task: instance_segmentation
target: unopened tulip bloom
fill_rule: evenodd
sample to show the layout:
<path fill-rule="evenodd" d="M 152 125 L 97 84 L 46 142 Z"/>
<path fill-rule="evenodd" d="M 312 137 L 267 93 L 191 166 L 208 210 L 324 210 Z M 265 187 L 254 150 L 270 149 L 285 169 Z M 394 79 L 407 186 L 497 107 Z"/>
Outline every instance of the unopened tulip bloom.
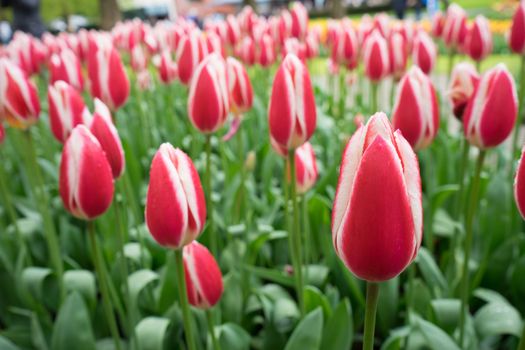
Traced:
<path fill-rule="evenodd" d="M 227 36 L 228 44 L 233 47 L 237 44 L 240 39 L 241 35 L 241 30 L 238 22 L 235 16 L 231 15 L 228 15 L 226 19 Z"/>
<path fill-rule="evenodd" d="M 130 64 L 132 68 L 135 72 L 140 72 L 146 69 L 147 67 L 147 60 L 146 55 L 143 48 L 141 44 L 136 44 L 132 47 L 131 51 L 130 60 Z"/>
<path fill-rule="evenodd" d="M 60 80 L 65 81 L 76 89 L 80 91 L 83 89 L 83 79 L 80 61 L 73 51 L 67 48 L 65 48 L 58 53 L 51 56 L 49 62 L 50 84 Z"/>
<path fill-rule="evenodd" d="M 214 257 L 205 246 L 195 241 L 183 247 L 183 256 L 187 295 L 191 305 L 200 309 L 209 309 L 215 305 L 221 298 L 223 291 L 223 284 L 221 271 Z"/>
<path fill-rule="evenodd" d="M 1 122 L 0 125 L 0 145 L 5 141 L 6 131 L 5 133 L 5 128 Z"/>
<path fill-rule="evenodd" d="M 413 50 L 413 55 L 412 57 L 414 64 L 418 66 L 425 74 L 429 75 L 432 71 L 434 67 L 436 61 L 437 55 L 437 49 L 435 44 L 430 36 L 426 32 L 420 31 L 417 35 L 414 41 Z"/>
<path fill-rule="evenodd" d="M 388 45 L 389 51 L 390 69 L 391 73 L 396 81 L 400 79 L 404 73 L 406 69 L 407 61 L 407 56 L 406 41 L 402 35 L 398 32 L 391 32 L 389 39 Z"/>
<path fill-rule="evenodd" d="M 366 76 L 373 82 L 378 82 L 382 79 L 387 76 L 390 70 L 389 55 L 386 41 L 379 31 L 375 30 L 367 37 L 364 43 L 363 52 L 363 59 Z"/>
<path fill-rule="evenodd" d="M 432 20 L 431 32 L 433 37 L 438 38 L 442 36 L 445 18 L 441 12 L 436 12 L 433 17 Z"/>
<path fill-rule="evenodd" d="M 517 207 L 522 217 L 525 219 L 525 160 L 524 162 L 525 146 L 522 151 L 514 181 L 514 196 Z"/>
<path fill-rule="evenodd" d="M 49 116 L 51 130 L 55 138 L 61 143 L 65 142 L 74 128 L 80 124 L 86 124 L 90 121 L 91 116 L 79 92 L 74 87 L 63 81 L 59 80 L 48 87 L 48 94 Z"/>
<path fill-rule="evenodd" d="M 149 184 L 147 194 L 145 215 L 148 228 L 153 237 L 160 245 L 174 249 L 178 249 L 192 242 L 203 231 L 206 215 L 206 205 L 200 179 L 191 159 L 180 149 L 175 149 L 170 143 L 163 143 L 152 160 Z"/>
<path fill-rule="evenodd" d="M 91 95 L 102 100 L 111 110 L 115 110 L 122 106 L 126 101 L 129 95 L 130 89 L 129 81 L 120 56 L 118 52 L 114 47 L 106 45 L 101 45 L 92 53 L 90 53 L 91 57 L 88 61 L 88 73 L 90 81 Z"/>
<path fill-rule="evenodd" d="M 359 51 L 357 33 L 350 23 L 344 24 L 339 29 L 335 30 L 334 34 L 331 57 L 332 61 L 345 66 L 349 69 L 353 69 L 357 67 L 359 56 Z"/>
<path fill-rule="evenodd" d="M 312 188 L 316 181 L 318 176 L 318 172 L 317 167 L 315 154 L 313 148 L 309 142 L 307 142 L 300 147 L 296 149 L 295 156 L 296 174 L 296 178 L 297 194 L 303 194 L 307 192 Z"/>
<path fill-rule="evenodd" d="M 6 58 L 0 58 L 0 119 L 5 119 L 10 126 L 21 129 L 26 129 L 38 121 L 40 110 L 40 105 L 36 88 L 33 83 L 29 80 L 21 69 Z"/>
<path fill-rule="evenodd" d="M 99 142 L 106 155 L 111 167 L 114 179 L 118 178 L 124 173 L 125 163 L 124 153 L 120 138 L 117 130 L 113 123 L 109 108 L 100 100 L 95 98 L 95 110 L 93 114 L 93 118 L 89 126 L 92 133 L 97 139 Z"/>
<path fill-rule="evenodd" d="M 246 65 L 251 66 L 255 63 L 256 58 L 255 49 L 255 44 L 252 38 L 250 37 L 244 37 L 244 38 L 241 42 L 237 50 L 237 55 Z"/>
<path fill-rule="evenodd" d="M 83 125 L 78 125 L 73 130 L 66 142 L 63 150 L 60 168 L 59 189 L 62 200 L 66 209 L 75 216 L 82 219 L 91 220 L 103 214 L 111 206 L 114 190 L 114 186 L 111 167 L 105 153 L 96 137 Z"/>
<path fill-rule="evenodd" d="M 251 108 L 253 103 L 253 88 L 245 68 L 239 61 L 232 57 L 228 57 L 226 62 L 228 79 L 228 87 L 230 99 L 231 112 L 235 115 L 243 114 Z"/>
<path fill-rule="evenodd" d="M 272 65 L 275 61 L 276 57 L 275 49 L 275 45 L 274 41 L 271 36 L 267 34 L 263 34 L 259 41 L 259 46 L 258 50 L 257 61 L 260 65 L 264 67 L 268 67 Z"/>
<path fill-rule="evenodd" d="M 512 24 L 510 31 L 510 34 L 508 39 L 510 48 L 513 52 L 521 55 L 525 54 L 525 2 L 520 1 L 520 3 L 513 17 Z"/>
<path fill-rule="evenodd" d="M 188 115 L 193 126 L 203 133 L 212 133 L 218 130 L 225 122 L 229 111 L 229 97 L 227 71 L 225 61 L 217 54 L 213 54 L 206 57 L 197 68 L 191 83 L 188 101 Z"/>
<path fill-rule="evenodd" d="M 269 126 L 272 143 L 281 154 L 285 154 L 289 151 L 297 148 L 309 140 L 315 130 L 316 124 L 316 109 L 314 96 L 310 77 L 307 69 L 297 56 L 290 54 L 285 57 L 277 72 L 273 83 L 269 109 Z"/>
<path fill-rule="evenodd" d="M 474 92 L 480 78 L 478 73 L 473 65 L 467 62 L 463 62 L 458 64 L 454 67 L 450 81 L 449 94 L 450 100 L 455 117 L 462 121 L 464 111 Z"/>
<path fill-rule="evenodd" d="M 291 19 L 292 19 L 291 26 L 291 35 L 296 38 L 302 39 L 306 34 L 308 27 L 308 13 L 306 9 L 302 3 L 298 2 L 294 2 L 291 7 L 290 11 Z"/>
<path fill-rule="evenodd" d="M 467 18 L 466 12 L 457 4 L 453 3 L 448 8 L 445 16 L 442 37 L 446 46 L 447 46 L 453 49 L 459 49 L 463 43 L 467 30 L 466 24 Z"/>
<path fill-rule="evenodd" d="M 199 47 L 199 35 L 194 32 L 190 32 L 182 37 L 179 42 L 176 53 L 176 61 L 178 66 L 179 74 L 179 79 L 183 84 L 188 85 L 201 59 L 201 50 Z"/>
<path fill-rule="evenodd" d="M 172 82 L 178 75 L 178 71 L 176 63 L 172 60 L 171 53 L 167 50 L 161 54 L 160 59 L 158 70 L 160 79 L 164 84 L 168 84 Z"/>
<path fill-rule="evenodd" d="M 515 84 L 511 75 L 503 63 L 498 65 L 485 73 L 480 80 L 472 97 L 468 104 L 463 118 L 464 132 L 465 136 L 470 143 L 482 149 L 494 147 L 505 141 L 512 131 L 517 117 L 517 100 Z"/>
<path fill-rule="evenodd" d="M 332 216 L 332 227 L 333 243 L 337 254 L 352 273 L 361 279 L 374 282 L 386 281 L 400 274 L 416 257 L 422 238 L 422 226 L 423 220 L 421 188 L 418 160 L 409 143 L 405 140 L 400 131 L 394 132 L 385 114 L 378 113 L 371 117 L 367 124 L 359 128 L 352 137 L 347 145 L 343 156 Z"/>
<path fill-rule="evenodd" d="M 436 135 L 439 128 L 439 107 L 436 93 L 434 87 L 430 78 L 421 71 L 417 66 L 413 66 L 400 81 L 393 111 L 392 120 L 393 128 L 401 131 L 404 137 L 416 151 L 426 147 L 430 144 Z"/>
<path fill-rule="evenodd" d="M 488 20 L 484 16 L 478 15 L 475 19 L 471 27 L 467 32 L 463 49 L 472 59 L 476 61 L 480 61 L 487 57 L 491 53 L 492 49 L 492 34 L 489 25 Z"/>

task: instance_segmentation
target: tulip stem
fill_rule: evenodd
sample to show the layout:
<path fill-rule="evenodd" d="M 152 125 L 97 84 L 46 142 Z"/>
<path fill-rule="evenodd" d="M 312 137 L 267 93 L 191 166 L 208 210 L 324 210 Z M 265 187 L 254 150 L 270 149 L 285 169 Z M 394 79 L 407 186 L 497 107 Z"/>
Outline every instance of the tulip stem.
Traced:
<path fill-rule="evenodd" d="M 464 213 L 464 206 L 465 176 L 465 172 L 467 168 L 468 164 L 469 158 L 470 145 L 466 138 L 462 138 L 461 145 L 462 151 L 462 155 L 460 159 L 458 180 L 459 188 L 456 196 L 455 207 L 456 218 L 458 221 L 462 220 L 462 213 Z M 459 232 L 455 232 L 452 238 L 452 264 L 454 264 L 455 257 L 455 253 L 457 250 L 459 241 L 458 236 Z"/>
<path fill-rule="evenodd" d="M 302 207 L 302 215 L 303 227 L 305 247 L 305 255 L 304 260 L 306 264 L 313 262 L 312 255 L 312 242 L 310 232 L 309 222 L 308 209 L 308 200 L 306 194 L 304 194 L 301 201 Z"/>
<path fill-rule="evenodd" d="M 303 286 L 302 265 L 302 242 L 300 234 L 299 209 L 297 198 L 296 181 L 295 150 L 290 150 L 288 154 L 288 158 L 290 169 L 290 197 L 292 201 L 293 221 L 291 227 L 291 233 L 292 257 L 294 268 L 294 272 L 296 287 L 297 298 L 298 298 L 301 314 L 304 314 Z"/>
<path fill-rule="evenodd" d="M 367 282 L 367 291 L 366 302 L 365 321 L 364 325 L 363 346 L 362 350 L 373 350 L 374 342 L 375 323 L 376 319 L 376 313 L 378 301 L 379 291 L 379 284 L 372 282 Z"/>
<path fill-rule="evenodd" d="M 175 259 L 177 275 L 177 282 L 180 301 L 181 308 L 183 316 L 183 321 L 185 334 L 188 350 L 196 350 L 192 329 L 192 322 L 188 298 L 186 288 L 185 273 L 184 269 L 183 256 L 183 250 L 178 248 L 175 252 Z"/>
<path fill-rule="evenodd" d="M 215 350 L 220 350 L 221 348 L 216 336 L 214 329 L 215 328 L 213 318 L 213 316 L 210 310 L 206 310 L 206 314 L 208 329 L 212 343 L 212 348 Z"/>
<path fill-rule="evenodd" d="M 374 114 L 379 111 L 378 110 L 377 96 L 378 92 L 378 83 L 376 82 L 372 82 L 371 85 L 371 109 L 371 114 Z"/>
<path fill-rule="evenodd" d="M 346 92 L 345 84 L 346 76 L 346 72 L 345 68 L 342 66 L 341 65 L 340 70 L 339 79 L 340 77 L 339 86 L 339 119 L 343 119 L 345 114 Z"/>
<path fill-rule="evenodd" d="M 335 81 L 333 73 L 328 75 L 328 80 L 329 90 L 330 92 L 328 98 L 328 109 L 327 113 L 329 116 L 333 116 L 334 94 L 335 96 Z"/>
<path fill-rule="evenodd" d="M 32 183 L 35 199 L 43 220 L 45 234 L 51 261 L 55 274 L 57 278 L 60 296 L 60 300 L 64 300 L 65 294 L 63 283 L 63 273 L 64 269 L 61 257 L 60 247 L 58 238 L 54 223 L 49 210 L 50 201 L 45 190 L 43 188 L 44 184 L 41 172 L 38 163 L 34 145 L 30 130 L 26 130 L 23 135 L 26 137 L 27 151 L 29 157 L 28 162 L 28 174 L 32 179 Z"/>
<path fill-rule="evenodd" d="M 465 321 L 468 311 L 469 283 L 469 263 L 473 240 L 473 221 L 479 198 L 480 184 L 480 177 L 486 152 L 481 150 L 479 154 L 474 175 L 472 179 L 471 191 L 465 218 L 465 231 L 464 254 L 461 289 L 461 301 L 460 324 L 459 322 L 460 330 L 459 344 L 462 349 L 465 331 Z"/>
<path fill-rule="evenodd" d="M 208 230 L 209 234 L 211 249 L 214 256 L 218 256 L 218 244 L 216 235 L 215 231 L 213 207 L 212 191 L 211 168 L 211 133 L 206 136 L 206 170 L 205 174 L 206 186 L 206 194 L 205 192 L 207 207 L 207 213 L 209 226 Z"/>
<path fill-rule="evenodd" d="M 455 51 L 454 48 L 451 48 L 449 52 L 448 63 L 447 82 L 450 78 L 452 73 L 454 62 L 455 55 Z"/>
<path fill-rule="evenodd" d="M 517 350 L 525 350 L 525 326 L 524 324 L 521 337 Z"/>
<path fill-rule="evenodd" d="M 111 300 L 107 283 L 108 278 L 105 274 L 105 270 L 103 267 L 103 258 L 98 246 L 94 225 L 94 221 L 89 221 L 87 225 L 88 229 L 88 234 L 91 246 L 92 253 L 92 257 L 98 279 L 104 310 L 110 331 L 115 343 L 115 349 L 120 350 L 121 348 L 121 342 Z"/>

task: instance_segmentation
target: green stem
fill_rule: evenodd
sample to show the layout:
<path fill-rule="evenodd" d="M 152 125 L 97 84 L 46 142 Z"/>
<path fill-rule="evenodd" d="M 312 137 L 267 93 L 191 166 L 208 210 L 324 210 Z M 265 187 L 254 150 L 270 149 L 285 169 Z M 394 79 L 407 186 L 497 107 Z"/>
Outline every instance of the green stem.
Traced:
<path fill-rule="evenodd" d="M 105 271 L 102 266 L 103 262 L 101 253 L 99 250 L 93 221 L 88 221 L 88 234 L 90 241 L 92 252 L 92 257 L 99 283 L 102 298 L 103 306 L 106 317 L 110 330 L 110 332 L 114 340 L 116 349 L 121 350 L 121 342 L 114 313 L 113 312 L 113 307 L 109 293 L 109 290 L 107 284 L 107 276 L 105 276 Z"/>
<path fill-rule="evenodd" d="M 452 47 L 449 52 L 448 63 L 448 69 L 447 74 L 448 72 L 447 78 L 447 82 L 450 78 L 452 73 L 454 63 L 455 51 Z"/>
<path fill-rule="evenodd" d="M 330 116 L 333 116 L 334 94 L 335 95 L 334 79 L 334 75 L 333 74 L 329 74 L 328 80 L 329 88 L 330 94 L 329 92 L 328 101 L 328 110 L 327 114 Z"/>
<path fill-rule="evenodd" d="M 370 104 L 371 109 L 370 113 L 373 114 L 374 114 L 379 111 L 378 110 L 377 96 L 378 92 L 378 83 L 376 82 L 372 82 L 371 85 L 371 106 Z"/>
<path fill-rule="evenodd" d="M 206 188 L 206 194 L 205 192 L 207 207 L 207 213 L 208 219 L 209 229 L 208 229 L 211 247 L 212 252 L 214 256 L 218 256 L 218 246 L 214 223 L 212 192 L 211 167 L 211 133 L 206 136 L 206 170 L 205 174 Z"/>
<path fill-rule="evenodd" d="M 414 286 L 416 271 L 416 266 L 415 264 L 411 264 L 408 268 L 408 283 L 407 304 L 407 314 L 409 318 L 411 313 L 412 310 L 414 298 Z"/>
<path fill-rule="evenodd" d="M 374 342 L 375 323 L 376 319 L 376 313 L 378 301 L 379 291 L 379 284 L 372 282 L 367 282 L 367 292 L 366 301 L 365 322 L 364 327 L 363 346 L 363 350 L 373 350 Z"/>
<path fill-rule="evenodd" d="M 292 211 L 293 219 L 291 227 L 291 236 L 292 260 L 293 260 L 296 289 L 301 314 L 304 314 L 303 286 L 302 267 L 302 240 L 300 235 L 299 210 L 297 199 L 296 187 L 295 150 L 289 150 L 288 158 L 290 169 L 290 195 L 292 202 Z"/>
<path fill-rule="evenodd" d="M 33 189 L 35 198 L 38 207 L 43 219 L 44 229 L 49 252 L 52 265 L 57 278 L 60 296 L 60 300 L 64 300 L 65 294 L 62 277 L 64 269 L 61 257 L 59 241 L 53 220 L 49 211 L 49 207 L 50 201 L 45 190 L 43 188 L 44 183 L 40 169 L 38 165 L 35 149 L 30 130 L 28 130 L 23 133 L 26 138 L 27 150 L 29 158 L 28 163 L 30 177 L 34 176 L 33 181 Z"/>
<path fill-rule="evenodd" d="M 145 154 L 147 155 L 148 152 L 151 147 L 151 128 L 148 113 L 145 113 L 143 106 L 143 97 L 142 95 L 144 92 L 137 89 L 135 96 L 137 97 L 138 108 L 139 110 L 140 120 L 143 121 L 143 130 L 142 130 L 144 137 L 144 143 L 146 147 L 146 151 Z"/>
<path fill-rule="evenodd" d="M 479 60 L 478 59 L 475 63 L 476 70 L 480 75 L 481 73 L 481 61 Z"/>
<path fill-rule="evenodd" d="M 146 267 L 146 263 L 145 259 L 144 254 L 147 250 L 143 235 L 139 225 L 142 221 L 142 216 L 139 205 L 132 188 L 130 176 L 128 171 L 125 171 L 123 175 L 123 184 L 124 188 L 123 191 L 126 195 L 125 198 L 131 210 L 134 220 L 134 224 L 137 228 L 137 238 L 141 249 L 140 260 L 142 267 Z"/>
<path fill-rule="evenodd" d="M 525 326 L 524 324 L 522 334 L 517 350 L 525 350 Z"/>
<path fill-rule="evenodd" d="M 189 303 L 186 288 L 185 274 L 184 270 L 183 259 L 183 251 L 184 250 L 180 249 L 175 250 L 175 254 L 177 278 L 177 282 L 179 294 L 181 308 L 183 316 L 183 321 L 187 345 L 189 350 L 196 350 L 192 329 L 192 322 Z"/>
<path fill-rule="evenodd" d="M 312 242 L 310 231 L 309 223 L 308 208 L 308 201 L 306 195 L 307 194 L 303 194 L 301 202 L 302 206 L 302 230 L 304 233 L 305 251 L 305 255 L 304 260 L 306 264 L 313 262 L 312 255 L 313 255 Z"/>
<path fill-rule="evenodd" d="M 214 331 L 214 325 L 213 316 L 210 310 L 206 310 L 206 314 L 208 329 L 212 342 L 212 348 L 215 350 L 220 350 L 221 348 Z"/>
<path fill-rule="evenodd" d="M 346 94 L 345 80 L 346 76 L 346 70 L 341 65 L 340 69 L 339 80 L 340 78 L 339 85 L 339 118 L 343 120 L 345 112 Z"/>
<path fill-rule="evenodd" d="M 479 199 L 480 183 L 480 177 L 486 152 L 481 150 L 478 156 L 477 164 L 472 182 L 471 191 L 465 218 L 465 235 L 464 256 L 461 289 L 461 301 L 460 324 L 459 322 L 460 330 L 459 345 L 463 348 L 463 343 L 465 331 L 465 326 L 466 316 L 468 312 L 469 282 L 469 263 L 473 240 L 473 221 Z"/>

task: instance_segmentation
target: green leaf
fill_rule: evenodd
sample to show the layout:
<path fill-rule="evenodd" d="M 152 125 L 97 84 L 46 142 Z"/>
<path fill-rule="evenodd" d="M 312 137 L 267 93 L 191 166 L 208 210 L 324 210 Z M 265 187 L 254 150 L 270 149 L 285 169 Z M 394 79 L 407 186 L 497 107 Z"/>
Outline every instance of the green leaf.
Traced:
<path fill-rule="evenodd" d="M 323 314 L 321 308 L 317 308 L 317 309 L 307 314 L 301 322 L 297 326 L 286 345 L 285 350 L 315 350 L 320 349 L 323 325 Z"/>
<path fill-rule="evenodd" d="M 496 335 L 511 334 L 520 337 L 523 325 L 519 312 L 507 302 L 490 302 L 477 311 L 474 317 L 474 325 L 477 332 L 482 338 L 484 338 Z"/>
<path fill-rule="evenodd" d="M 236 350 L 249 350 L 250 346 L 251 337 L 243 328 L 235 324 L 231 323 L 227 323 L 219 326 L 219 341 L 221 349 Z"/>
<path fill-rule="evenodd" d="M 128 283 L 131 301 L 135 307 L 139 307 L 139 298 L 143 291 L 145 291 L 149 285 L 159 280 L 158 274 L 150 270 L 143 269 L 135 272 L 131 274 L 128 278 Z"/>
<path fill-rule="evenodd" d="M 53 332 L 51 349 L 56 350 L 68 350 L 72 349 L 81 350 L 88 350 L 95 349 L 95 340 L 91 326 L 91 322 L 83 299 L 78 292 L 73 291 L 66 299 L 61 307 L 56 320 Z"/>
<path fill-rule="evenodd" d="M 20 350 L 20 348 L 13 343 L 8 339 L 0 335 L 0 349 L 5 350 Z"/>
<path fill-rule="evenodd" d="M 157 317 L 147 317 L 142 319 L 135 329 L 138 343 L 138 348 L 142 350 L 161 350 L 163 349 L 168 329 L 169 329 L 170 321 L 169 319 Z"/>
<path fill-rule="evenodd" d="M 437 326 L 419 317 L 415 316 L 415 323 L 416 327 L 420 330 L 427 342 L 427 346 L 431 349 L 436 350 L 441 350 L 445 349 L 450 350 L 461 350 L 457 345 L 447 333 Z"/>
<path fill-rule="evenodd" d="M 332 313 L 332 310 L 329 302 L 325 295 L 318 289 L 312 286 L 306 286 L 304 290 L 304 295 L 305 313 L 312 311 L 321 306 L 325 318 L 329 319 Z"/>
<path fill-rule="evenodd" d="M 461 303 L 459 299 L 436 299 L 431 301 L 432 309 L 437 322 L 439 326 L 448 332 L 451 333 L 458 324 L 460 312 Z"/>
<path fill-rule="evenodd" d="M 35 299 L 43 303 L 51 309 L 56 309 L 58 302 L 58 287 L 53 275 L 52 270 L 48 268 L 38 267 L 28 267 L 22 271 L 22 285 L 25 291 Z"/>
<path fill-rule="evenodd" d="M 421 247 L 417 256 L 416 261 L 421 272 L 428 286 L 434 287 L 433 288 L 434 293 L 439 296 L 447 290 L 447 282 L 431 254 L 430 254 L 426 248 Z"/>
<path fill-rule="evenodd" d="M 303 275 L 305 276 L 305 280 L 306 284 L 310 284 L 319 287 L 323 285 L 328 277 L 329 271 L 328 267 L 323 265 L 308 265 L 303 268 Z"/>
<path fill-rule="evenodd" d="M 67 270 L 63 276 L 64 286 L 67 292 L 76 291 L 80 293 L 87 302 L 89 307 L 92 308 L 95 306 L 96 300 L 96 286 L 95 277 L 91 271 L 85 270 Z"/>
<path fill-rule="evenodd" d="M 347 299 L 344 299 L 334 311 L 332 315 L 327 321 L 323 331 L 322 342 L 320 349 L 343 350 L 347 350 L 351 348 L 351 346 L 354 334 L 352 314 L 351 306 Z"/>
<path fill-rule="evenodd" d="M 294 287 L 294 281 L 292 276 L 286 274 L 284 271 L 260 267 L 244 265 L 243 268 L 249 272 L 262 279 L 264 279 L 289 287 Z"/>

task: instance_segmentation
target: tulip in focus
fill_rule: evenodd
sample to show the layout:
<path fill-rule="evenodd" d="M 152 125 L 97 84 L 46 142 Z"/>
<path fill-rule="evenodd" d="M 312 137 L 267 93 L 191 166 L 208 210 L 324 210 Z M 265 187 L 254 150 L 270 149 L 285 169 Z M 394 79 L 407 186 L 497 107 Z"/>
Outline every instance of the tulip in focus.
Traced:
<path fill-rule="evenodd" d="M 82 92 L 83 86 L 83 79 L 80 61 L 73 51 L 67 48 L 61 51 L 57 54 L 52 55 L 49 61 L 50 84 L 60 80 L 65 81 L 76 89 Z"/>
<path fill-rule="evenodd" d="M 117 179 L 124 173 L 125 163 L 124 153 L 120 138 L 117 130 L 113 123 L 109 109 L 100 99 L 94 99 L 95 109 L 93 114 L 93 118 L 89 126 L 91 132 L 96 137 L 105 153 L 111 167 L 114 180 Z"/>
<path fill-rule="evenodd" d="M 426 32 L 420 31 L 417 35 L 414 41 L 413 49 L 412 54 L 413 63 L 419 67 L 425 74 L 429 75 L 432 71 L 434 67 L 437 57 L 437 49 L 435 44 L 430 36 Z"/>
<path fill-rule="evenodd" d="M 416 151 L 425 148 L 432 142 L 438 131 L 439 127 L 439 107 L 436 92 L 432 83 L 429 77 L 423 73 L 419 67 L 413 66 L 402 79 L 399 84 L 395 104 L 393 109 L 392 122 L 393 128 L 402 132 L 403 136 Z"/>
<path fill-rule="evenodd" d="M 374 30 L 364 42 L 363 53 L 363 59 L 366 75 L 372 82 L 376 83 L 388 75 L 390 70 L 389 55 L 387 43 L 383 36 L 382 37 L 378 30 Z"/>
<path fill-rule="evenodd" d="M 175 149 L 170 143 L 164 143 L 156 153 L 151 164 L 149 184 L 147 194 L 145 215 L 148 228 L 153 237 L 160 245 L 174 249 L 178 249 L 192 242 L 203 231 L 206 215 L 206 204 L 200 179 L 191 159 L 180 149 Z"/>
<path fill-rule="evenodd" d="M 297 148 L 295 154 L 296 176 L 296 186 L 298 194 L 303 194 L 307 192 L 312 188 L 316 181 L 318 176 L 318 172 L 317 167 L 315 154 L 313 148 L 309 142 L 305 142 L 301 147 Z"/>
<path fill-rule="evenodd" d="M 478 73 L 472 64 L 465 62 L 457 64 L 454 68 L 450 80 L 449 94 L 450 100 L 455 117 L 462 121 L 464 111 L 474 92 L 480 78 Z"/>
<path fill-rule="evenodd" d="M 511 27 L 510 32 L 508 39 L 510 49 L 515 53 L 523 55 L 525 52 L 525 3 L 521 1 L 516 10 L 515 14 L 514 14 Z"/>
<path fill-rule="evenodd" d="M 21 69 L 6 58 L 0 58 L 0 119 L 4 119 L 12 127 L 22 129 L 26 129 L 38 121 L 40 110 L 40 105 L 36 88 L 33 83 L 29 80 Z"/>
<path fill-rule="evenodd" d="M 491 53 L 492 49 L 492 34 L 490 30 L 489 23 L 487 19 L 483 16 L 479 15 L 475 19 L 471 28 L 467 32 L 464 45 L 464 51 L 474 60 L 479 62 L 485 58 Z"/>
<path fill-rule="evenodd" d="M 482 149 L 485 149 L 496 146 L 503 142 L 509 136 L 513 129 L 517 118 L 517 98 L 514 80 L 504 64 L 500 64 L 485 73 L 480 80 L 470 101 L 466 108 L 463 119 L 464 131 L 465 136 L 470 143 Z"/>
<path fill-rule="evenodd" d="M 189 302 L 193 307 L 206 310 L 214 306 L 221 298 L 223 291 L 223 284 L 221 271 L 214 257 L 205 246 L 195 241 L 183 247 L 183 258 L 187 293 Z"/>
<path fill-rule="evenodd" d="M 48 94 L 49 116 L 51 130 L 55 138 L 61 143 L 65 142 L 74 128 L 80 124 L 88 124 L 91 119 L 91 116 L 79 92 L 74 87 L 63 81 L 59 80 L 48 87 Z"/>
<path fill-rule="evenodd" d="M 114 186 L 111 167 L 106 155 L 99 142 L 86 126 L 80 125 L 74 128 L 64 146 L 60 165 L 59 192 L 65 207 L 71 214 L 80 219 L 91 220 L 103 214 L 110 206 L 113 198 Z"/>
<path fill-rule="evenodd" d="M 273 83 L 269 109 L 269 127 L 272 144 L 280 154 L 285 154 L 290 150 L 294 150 L 309 140 L 315 130 L 316 124 L 316 109 L 314 96 L 309 74 L 307 69 L 297 56 L 290 54 L 285 57 L 277 72 Z"/>
<path fill-rule="evenodd" d="M 373 282 L 387 281 L 400 274 L 416 257 L 422 238 L 422 225 L 423 221 L 421 183 L 417 158 L 409 143 L 405 140 L 400 131 L 394 132 L 385 113 L 376 113 L 366 124 L 357 130 L 347 145 L 343 156 L 332 216 L 332 227 L 333 243 L 337 254 L 351 272 L 361 279 Z"/>

